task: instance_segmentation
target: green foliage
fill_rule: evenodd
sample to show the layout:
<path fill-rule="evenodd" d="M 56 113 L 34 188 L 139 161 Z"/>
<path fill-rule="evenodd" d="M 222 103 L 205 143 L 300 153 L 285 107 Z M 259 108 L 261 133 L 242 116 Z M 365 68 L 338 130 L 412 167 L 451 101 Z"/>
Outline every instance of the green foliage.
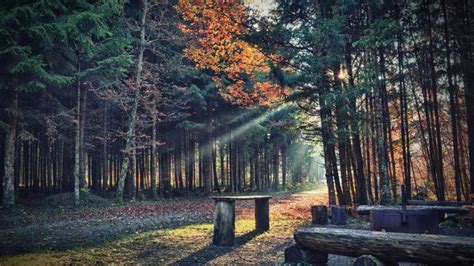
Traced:
<path fill-rule="evenodd" d="M 391 19 L 378 19 L 369 25 L 364 36 L 354 43 L 354 47 L 366 49 L 387 48 L 391 47 L 394 43 L 400 30 L 400 27 L 398 21 Z"/>
<path fill-rule="evenodd" d="M 102 80 L 107 77 L 113 78 L 124 73 L 131 62 L 131 56 L 126 52 L 129 48 L 129 42 L 126 37 L 117 30 L 112 31 L 110 25 L 120 14 L 123 1 L 105 0 L 97 2 L 83 1 L 55 1 L 41 0 L 39 1 L 24 1 L 20 3 L 7 2 L 2 4 L 0 14 L 0 38 L 5 40 L 0 47 L 0 59 L 3 63 L 0 72 L 0 88 L 21 91 L 43 90 L 49 86 L 60 87 L 68 86 L 77 77 L 93 80 Z M 82 65 L 80 71 L 78 65 Z"/>

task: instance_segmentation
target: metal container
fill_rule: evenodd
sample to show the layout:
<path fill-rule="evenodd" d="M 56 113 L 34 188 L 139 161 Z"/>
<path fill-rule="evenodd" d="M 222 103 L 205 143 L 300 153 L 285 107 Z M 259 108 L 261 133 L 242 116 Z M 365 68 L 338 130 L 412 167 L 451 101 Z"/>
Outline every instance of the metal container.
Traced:
<path fill-rule="evenodd" d="M 371 230 L 376 231 L 380 231 L 384 230 L 388 232 L 419 233 L 424 233 L 435 234 L 439 233 L 439 219 L 437 211 L 426 209 L 422 209 L 420 210 L 374 210 L 370 212 Z"/>

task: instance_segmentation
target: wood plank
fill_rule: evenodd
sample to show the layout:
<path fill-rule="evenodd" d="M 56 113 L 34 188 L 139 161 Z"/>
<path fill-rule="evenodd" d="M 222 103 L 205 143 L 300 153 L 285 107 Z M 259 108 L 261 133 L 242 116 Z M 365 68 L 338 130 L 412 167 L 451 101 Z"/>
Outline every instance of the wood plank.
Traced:
<path fill-rule="evenodd" d="M 296 230 L 294 235 L 296 243 L 306 248 L 322 252 L 333 254 L 357 257 L 364 255 L 372 255 L 383 261 L 392 262 L 404 261 L 408 262 L 441 263 L 446 263 L 446 265 L 461 264 L 470 264 L 474 262 L 474 238 L 439 235 L 423 234 L 410 234 L 404 233 L 382 232 L 363 230 L 343 229 L 319 227 L 315 227 Z"/>
<path fill-rule="evenodd" d="M 469 209 L 464 207 L 442 206 L 406 206 L 407 211 L 408 210 L 434 210 L 440 212 L 448 213 L 467 214 L 469 213 Z M 402 206 L 391 206 L 371 205 L 361 205 L 357 207 L 357 213 L 361 215 L 366 215 L 370 214 L 370 211 L 375 210 L 402 210 Z"/>
<path fill-rule="evenodd" d="M 265 195 L 244 195 L 242 196 L 211 196 L 210 198 L 216 201 L 227 201 L 246 200 L 267 199 L 273 198 L 271 197 L 273 196 Z"/>
<path fill-rule="evenodd" d="M 414 205 L 433 206 L 449 206 L 460 207 L 464 205 L 471 205 L 471 202 L 465 201 L 438 201 L 418 200 L 407 200 L 408 205 Z"/>

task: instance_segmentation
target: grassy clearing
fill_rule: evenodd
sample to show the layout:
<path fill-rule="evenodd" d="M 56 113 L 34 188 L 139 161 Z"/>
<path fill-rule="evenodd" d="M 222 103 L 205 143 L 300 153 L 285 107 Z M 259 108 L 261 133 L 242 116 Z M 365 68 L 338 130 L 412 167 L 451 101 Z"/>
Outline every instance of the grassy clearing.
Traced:
<path fill-rule="evenodd" d="M 284 231 L 291 230 L 295 224 L 279 219 L 271 221 L 271 231 L 261 234 L 254 233 L 255 223 L 254 219 L 244 218 L 236 221 L 236 245 L 230 248 L 211 246 L 213 225 L 209 223 L 195 224 L 172 229 L 155 230 L 127 236 L 99 247 L 77 248 L 65 251 L 42 251 L 0 258 L 0 264 L 5 265 L 45 264 L 96 263 L 109 263 L 113 262 L 134 263 L 179 262 L 211 262 L 218 263 L 237 262 L 241 259 L 239 254 L 249 252 L 266 254 L 253 247 L 263 246 L 266 251 L 275 241 L 275 237 L 279 238 Z M 257 257 L 255 253 L 250 257 Z"/>
<path fill-rule="evenodd" d="M 211 245 L 213 230 L 213 226 L 207 218 L 201 222 L 170 228 L 171 226 L 163 228 L 141 232 L 124 234 L 93 246 L 76 247 L 65 250 L 47 250 L 47 246 L 39 251 L 16 255 L 0 257 L 0 265 L 49 264 L 64 264 L 79 263 L 83 264 L 102 263 L 199 263 L 224 264 L 231 263 L 282 263 L 284 249 L 291 244 L 293 231 L 299 227 L 310 221 L 310 205 L 319 204 L 325 201 L 325 192 L 320 190 L 305 193 L 278 195 L 270 202 L 270 231 L 260 234 L 254 231 L 255 225 L 252 202 L 238 202 L 236 222 L 236 244 L 232 247 L 217 247 Z M 130 216 L 129 219 L 137 221 L 137 217 Z M 208 208 L 214 208 L 211 201 Z M 192 209 L 196 205 L 189 205 Z"/>

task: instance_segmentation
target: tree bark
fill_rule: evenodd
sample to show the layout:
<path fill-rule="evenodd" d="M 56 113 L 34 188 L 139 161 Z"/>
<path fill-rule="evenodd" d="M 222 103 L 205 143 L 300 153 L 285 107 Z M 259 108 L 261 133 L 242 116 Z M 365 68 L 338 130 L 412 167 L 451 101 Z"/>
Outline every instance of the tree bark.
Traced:
<path fill-rule="evenodd" d="M 386 89 L 382 81 L 384 77 L 381 74 L 380 68 L 377 72 L 379 76 L 376 77 L 377 81 L 377 86 L 374 88 L 375 114 L 376 135 L 377 147 L 378 171 L 380 176 L 380 182 L 381 196 L 380 198 L 381 204 L 385 204 L 389 203 L 393 201 L 392 194 L 389 177 L 387 171 L 387 148 L 385 140 L 383 135 L 384 133 L 384 124 L 383 109 L 383 105 L 382 101 L 383 95 L 382 90 Z M 380 52 L 381 54 L 384 52 Z"/>
<path fill-rule="evenodd" d="M 279 185 L 279 147 L 278 140 L 275 138 L 273 142 L 273 166 L 273 189 L 274 191 L 278 191 Z"/>
<path fill-rule="evenodd" d="M 453 84 L 452 76 L 451 63 L 451 52 L 449 43 L 450 41 L 448 29 L 448 16 L 447 12 L 446 1 L 442 0 L 442 4 L 444 23 L 443 22 L 444 30 L 445 43 L 446 63 L 446 69 L 448 80 L 449 103 L 450 105 L 451 126 L 453 147 L 454 165 L 455 184 L 456 194 L 456 198 L 459 202 L 462 196 L 461 187 L 462 182 L 461 177 L 460 152 L 459 154 L 459 137 L 457 121 L 457 93 L 455 88 Z"/>
<path fill-rule="evenodd" d="M 81 113 L 80 111 L 81 105 L 81 90 L 80 79 L 78 76 L 77 85 L 77 90 L 76 109 L 77 107 L 76 114 L 75 140 L 74 159 L 74 199 L 75 205 L 79 205 L 80 195 L 80 191 L 79 193 L 80 188 L 81 172 L 81 140 L 80 125 L 81 121 L 80 117 Z M 80 71 L 80 64 L 77 70 Z"/>
<path fill-rule="evenodd" d="M 150 176 L 151 182 L 150 186 L 151 196 L 153 200 L 157 199 L 156 182 L 156 130 L 157 124 L 156 126 L 157 119 L 156 115 L 157 116 L 155 112 L 153 112 L 152 117 L 152 144 L 151 148 L 150 165 Z"/>
<path fill-rule="evenodd" d="M 17 132 L 17 124 L 18 96 L 18 92 L 15 91 L 13 97 L 11 109 L 10 122 L 7 126 L 5 141 L 4 165 L 3 188 L 3 192 L 2 203 L 3 207 L 8 208 L 15 205 L 15 190 L 14 186 L 15 172 L 15 151 Z"/>
<path fill-rule="evenodd" d="M 145 38 L 145 31 L 146 19 L 148 11 L 148 0 L 143 0 L 143 5 L 141 21 L 140 34 L 140 39 L 137 65 L 135 79 L 135 86 L 132 105 L 131 109 L 131 113 L 127 127 L 125 151 L 129 153 L 132 148 L 133 139 L 137 117 L 138 106 L 139 98 L 139 92 L 141 85 L 141 78 L 143 67 L 143 56 L 145 48 L 146 43 Z M 126 174 L 129 167 L 129 156 L 125 156 L 121 164 L 119 176 L 115 198 L 117 202 L 121 203 L 123 200 L 123 190 L 125 182 Z"/>

